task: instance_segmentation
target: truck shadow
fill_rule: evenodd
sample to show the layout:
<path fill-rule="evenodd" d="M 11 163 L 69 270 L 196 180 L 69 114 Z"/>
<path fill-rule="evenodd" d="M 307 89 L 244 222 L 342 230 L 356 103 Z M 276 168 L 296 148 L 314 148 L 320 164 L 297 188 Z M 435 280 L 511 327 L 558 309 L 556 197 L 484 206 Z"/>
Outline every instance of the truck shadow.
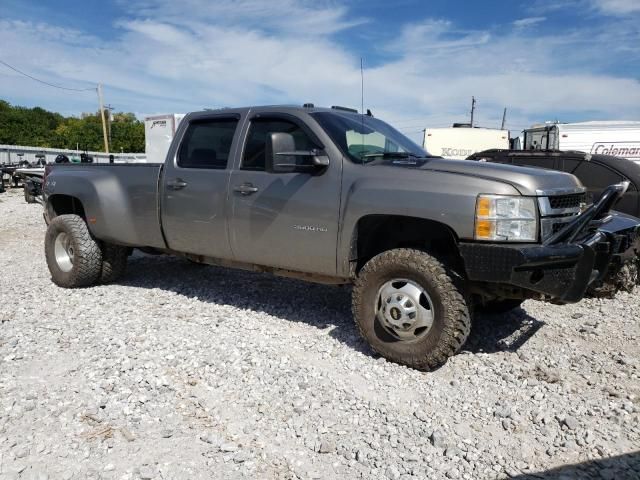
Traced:
<path fill-rule="evenodd" d="M 577 480 L 595 478 L 622 480 L 631 480 L 640 478 L 640 451 L 637 451 L 613 457 L 591 460 L 576 464 L 559 466 L 559 467 L 544 471 L 532 473 L 526 473 L 511 477 L 515 480 Z"/>
<path fill-rule="evenodd" d="M 470 336 L 462 350 L 469 352 L 477 353 L 516 352 L 540 330 L 546 324 L 529 315 L 523 308 L 517 308 L 506 314 L 477 314 L 474 319 Z"/>
<path fill-rule="evenodd" d="M 117 282 L 121 285 L 143 288 L 157 288 L 208 303 L 219 305 L 227 305 L 240 309 L 263 313 L 289 321 L 303 323 L 322 330 L 328 330 L 327 334 L 357 351 L 370 356 L 377 356 L 361 338 L 351 316 L 351 288 L 317 284 L 271 275 L 213 266 L 198 265 L 176 257 L 166 256 L 147 256 L 137 252 L 130 258 L 126 274 Z"/>
<path fill-rule="evenodd" d="M 360 336 L 351 316 L 351 288 L 316 284 L 271 275 L 212 266 L 197 265 L 176 257 L 166 256 L 149 256 L 137 252 L 130 258 L 127 273 L 118 283 L 125 286 L 150 289 L 157 288 L 204 302 L 260 312 L 289 321 L 304 323 L 322 330 L 328 330 L 328 335 L 357 351 L 375 358 L 379 357 Z M 472 353 L 491 353 L 517 350 L 541 328 L 543 323 L 528 315 L 520 308 L 506 315 L 481 315 L 476 318 L 469 338 L 463 350 Z"/>

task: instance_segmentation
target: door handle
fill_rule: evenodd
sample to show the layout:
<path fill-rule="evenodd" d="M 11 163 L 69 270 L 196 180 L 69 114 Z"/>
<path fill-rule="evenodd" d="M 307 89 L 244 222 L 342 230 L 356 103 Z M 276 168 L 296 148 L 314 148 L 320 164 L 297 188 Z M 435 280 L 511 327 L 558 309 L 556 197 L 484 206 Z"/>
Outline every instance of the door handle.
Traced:
<path fill-rule="evenodd" d="M 250 195 L 257 192 L 259 189 L 252 184 L 250 183 L 243 183 L 245 184 L 238 185 L 234 187 L 234 191 L 239 193 L 243 195 Z"/>
<path fill-rule="evenodd" d="M 167 182 L 167 186 L 172 189 L 175 190 L 179 190 L 185 188 L 188 184 L 181 179 L 179 178 L 178 178 L 171 182 Z"/>

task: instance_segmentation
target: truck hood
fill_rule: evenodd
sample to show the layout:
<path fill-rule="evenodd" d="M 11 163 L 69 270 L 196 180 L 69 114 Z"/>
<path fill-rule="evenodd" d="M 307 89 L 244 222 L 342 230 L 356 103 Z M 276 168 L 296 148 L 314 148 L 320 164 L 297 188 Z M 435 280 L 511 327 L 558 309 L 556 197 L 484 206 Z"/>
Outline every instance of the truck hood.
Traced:
<path fill-rule="evenodd" d="M 523 195 L 538 195 L 540 190 L 563 190 L 572 191 L 583 186 L 575 176 L 562 172 L 543 169 L 500 164 L 467 160 L 451 160 L 440 158 L 428 158 L 424 163 L 415 165 L 421 170 L 444 172 L 493 180 L 508 184 L 514 187 Z M 398 166 L 402 164 L 403 160 L 393 162 Z"/>

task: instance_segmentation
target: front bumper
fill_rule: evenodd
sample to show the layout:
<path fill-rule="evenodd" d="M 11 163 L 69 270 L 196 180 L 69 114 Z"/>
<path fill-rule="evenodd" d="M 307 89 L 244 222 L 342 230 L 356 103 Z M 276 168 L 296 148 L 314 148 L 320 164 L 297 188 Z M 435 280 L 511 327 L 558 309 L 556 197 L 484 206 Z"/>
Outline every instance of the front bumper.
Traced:
<path fill-rule="evenodd" d="M 583 298 L 589 286 L 599 284 L 618 269 L 627 258 L 636 257 L 640 251 L 640 219 L 615 213 L 609 213 L 610 208 L 626 190 L 626 184 L 610 186 L 595 204 L 543 244 L 508 244 L 460 243 L 460 249 L 468 280 L 475 282 L 485 282 L 521 288 L 547 297 L 560 303 L 573 303 Z"/>
<path fill-rule="evenodd" d="M 621 290 L 629 292 L 640 284 L 640 225 L 640 219 L 617 212 L 612 212 L 610 220 L 599 229 L 608 236 L 612 246 L 612 254 L 605 273 L 589 286 L 588 292 L 590 296 L 603 297 L 610 297 Z"/>
<path fill-rule="evenodd" d="M 462 243 L 459 248 L 464 261 L 468 280 L 495 283 L 523 288 L 549 297 L 563 303 L 573 303 L 583 298 L 589 285 L 602 275 L 596 268 L 597 263 L 608 265 L 610 257 L 610 246 L 604 233 L 598 231 L 584 244 L 571 244 L 550 246 L 538 245 L 522 245 L 518 246 L 495 244 Z"/>

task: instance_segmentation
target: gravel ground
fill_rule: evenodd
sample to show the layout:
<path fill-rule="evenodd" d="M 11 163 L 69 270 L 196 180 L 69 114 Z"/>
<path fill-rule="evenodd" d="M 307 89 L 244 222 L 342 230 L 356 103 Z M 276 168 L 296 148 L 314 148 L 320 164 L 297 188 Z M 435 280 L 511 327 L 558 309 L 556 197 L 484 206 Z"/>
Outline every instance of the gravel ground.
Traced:
<path fill-rule="evenodd" d="M 116 284 L 79 290 L 62 290 L 51 283 L 43 253 L 44 224 L 39 205 L 26 205 L 19 190 L 0 194 L 0 478 L 68 479 L 351 478 L 508 478 L 575 478 L 640 479 L 640 292 L 621 294 L 613 300 L 589 300 L 573 306 L 557 306 L 530 301 L 506 317 L 479 317 L 464 351 L 434 373 L 423 373 L 393 364 L 373 354 L 359 337 L 350 316 L 350 289 L 315 285 L 264 275 L 194 265 L 174 257 L 133 255 L 126 276 Z"/>

